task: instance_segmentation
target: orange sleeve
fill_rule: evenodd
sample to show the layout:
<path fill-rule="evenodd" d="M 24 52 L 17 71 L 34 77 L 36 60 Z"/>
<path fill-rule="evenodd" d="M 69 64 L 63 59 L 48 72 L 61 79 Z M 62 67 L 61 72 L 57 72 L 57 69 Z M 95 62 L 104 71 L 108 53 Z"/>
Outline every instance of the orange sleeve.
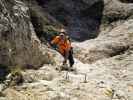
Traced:
<path fill-rule="evenodd" d="M 51 42 L 51 44 L 58 44 L 59 40 L 59 36 L 56 36 Z"/>

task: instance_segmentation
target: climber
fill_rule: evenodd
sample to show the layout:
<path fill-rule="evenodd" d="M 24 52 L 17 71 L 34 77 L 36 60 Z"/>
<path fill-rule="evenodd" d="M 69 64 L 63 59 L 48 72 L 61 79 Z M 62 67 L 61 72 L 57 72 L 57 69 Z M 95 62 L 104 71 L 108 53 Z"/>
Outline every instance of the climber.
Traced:
<path fill-rule="evenodd" d="M 69 40 L 69 36 L 66 35 L 66 30 L 65 29 L 61 29 L 60 34 L 53 39 L 50 44 L 53 45 L 53 44 L 57 45 L 59 53 L 63 56 L 64 60 L 63 61 L 63 65 L 66 65 L 67 64 L 67 60 L 69 60 L 70 67 L 71 69 L 74 63 L 73 54 L 73 52 L 70 39 Z"/>

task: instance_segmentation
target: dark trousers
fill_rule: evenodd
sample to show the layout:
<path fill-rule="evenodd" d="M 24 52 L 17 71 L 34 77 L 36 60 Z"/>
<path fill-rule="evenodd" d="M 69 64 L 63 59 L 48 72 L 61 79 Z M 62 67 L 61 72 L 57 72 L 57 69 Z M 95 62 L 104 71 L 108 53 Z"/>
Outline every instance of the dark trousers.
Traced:
<path fill-rule="evenodd" d="M 72 48 L 69 52 L 68 60 L 69 60 L 70 67 L 72 67 L 74 63 L 73 53 L 73 49 Z"/>

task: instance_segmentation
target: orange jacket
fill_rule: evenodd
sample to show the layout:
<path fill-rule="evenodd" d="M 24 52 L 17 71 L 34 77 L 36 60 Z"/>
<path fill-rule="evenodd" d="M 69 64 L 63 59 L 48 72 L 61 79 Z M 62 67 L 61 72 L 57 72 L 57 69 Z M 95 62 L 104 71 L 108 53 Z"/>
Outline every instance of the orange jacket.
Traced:
<path fill-rule="evenodd" d="M 56 36 L 51 42 L 53 44 L 59 45 L 58 46 L 59 52 L 63 55 L 70 50 L 71 46 L 71 45 L 70 41 L 66 39 L 65 41 L 61 40 L 60 36 Z"/>

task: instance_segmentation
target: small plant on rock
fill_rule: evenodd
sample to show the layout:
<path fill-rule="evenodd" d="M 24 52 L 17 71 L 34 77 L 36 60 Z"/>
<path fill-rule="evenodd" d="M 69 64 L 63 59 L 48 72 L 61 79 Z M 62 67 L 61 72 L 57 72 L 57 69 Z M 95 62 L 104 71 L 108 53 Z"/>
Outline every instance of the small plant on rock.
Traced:
<path fill-rule="evenodd" d="M 8 80 L 10 80 L 9 86 L 10 84 L 10 86 L 19 85 L 23 82 L 22 69 L 22 67 L 18 66 L 14 66 L 16 67 L 11 67 L 10 70 L 10 76 L 9 74 Z"/>

